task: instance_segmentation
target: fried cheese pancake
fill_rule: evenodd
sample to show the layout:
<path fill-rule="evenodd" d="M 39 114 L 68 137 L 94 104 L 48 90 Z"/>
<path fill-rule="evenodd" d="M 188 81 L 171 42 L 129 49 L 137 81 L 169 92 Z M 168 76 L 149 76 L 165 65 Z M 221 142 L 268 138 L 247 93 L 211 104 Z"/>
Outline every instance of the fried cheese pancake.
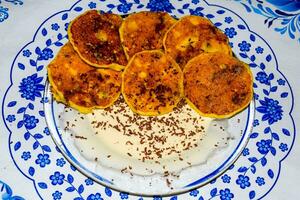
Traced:
<path fill-rule="evenodd" d="M 47 69 L 48 71 L 48 77 L 53 95 L 56 100 L 76 109 L 82 113 L 87 113 L 96 108 L 105 108 L 113 104 L 115 100 L 119 97 L 121 90 L 121 72 L 109 69 L 100 69 L 92 67 L 83 61 L 75 51 L 70 43 L 63 46 L 53 61 L 49 65 Z"/>
<path fill-rule="evenodd" d="M 144 11 L 138 13 L 132 14 L 125 18 L 120 28 L 120 35 L 123 47 L 127 57 L 129 59 L 136 53 L 140 52 L 144 50 L 148 50 L 163 49 L 163 38 L 168 29 L 177 21 L 167 13 L 161 12 L 154 12 Z"/>
<path fill-rule="evenodd" d="M 125 69 L 122 76 L 122 93 L 127 104 L 133 111 L 141 115 L 154 116 L 165 114 L 172 111 L 181 99 L 183 95 L 183 74 L 177 63 L 170 57 L 159 50 L 142 51 L 134 55 Z"/>
<path fill-rule="evenodd" d="M 165 35 L 163 42 L 164 46 L 165 52 L 173 58 L 179 65 L 183 69 L 185 65 L 189 60 L 203 52 L 222 52 L 231 55 L 231 49 L 228 43 L 228 39 L 226 35 L 217 28 L 207 19 L 202 17 L 196 16 L 185 16 L 175 23 L 168 31 Z"/>
<path fill-rule="evenodd" d="M 113 14 L 101 14 L 94 10 L 90 10 L 92 11 L 88 11 L 74 19 L 71 23 L 69 27 L 68 32 L 69 39 L 73 46 L 76 51 L 84 61 L 93 66 L 98 67 L 105 68 L 109 68 L 117 70 L 122 70 L 127 63 L 127 60 L 123 49 L 121 43 L 119 35 L 119 28 L 122 22 L 122 18 L 120 16 Z"/>
<path fill-rule="evenodd" d="M 252 86 L 253 82 L 252 74 L 248 66 L 248 65 L 229 55 L 218 52 L 213 53 L 202 53 L 188 62 L 184 69 L 184 93 L 188 103 L 200 114 L 204 116 L 218 118 L 227 118 L 232 116 L 244 109 L 251 101 L 253 94 Z"/>

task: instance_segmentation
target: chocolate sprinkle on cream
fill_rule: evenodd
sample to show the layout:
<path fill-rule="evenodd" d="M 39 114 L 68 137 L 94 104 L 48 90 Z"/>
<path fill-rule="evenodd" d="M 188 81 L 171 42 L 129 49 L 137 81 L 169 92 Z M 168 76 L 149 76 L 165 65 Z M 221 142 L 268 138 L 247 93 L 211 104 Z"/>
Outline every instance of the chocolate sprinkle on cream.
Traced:
<path fill-rule="evenodd" d="M 226 131 L 226 123 L 221 123 L 210 118 L 204 118 L 188 107 L 184 100 L 180 101 L 171 113 L 160 116 L 142 116 L 132 112 L 125 102 L 121 95 L 112 107 L 101 110 L 96 110 L 92 113 L 84 115 L 71 110 L 61 113 L 61 122 L 66 132 L 70 132 L 73 136 L 75 144 L 84 157 L 106 167 L 118 169 L 120 173 L 131 176 L 138 175 L 148 175 L 161 174 L 165 179 L 166 184 L 171 187 L 173 178 L 177 179 L 181 170 L 207 162 L 211 154 L 217 149 L 226 147 L 231 138 Z M 211 139 L 206 139 L 208 134 Z M 62 119 L 69 119 L 64 121 Z"/>

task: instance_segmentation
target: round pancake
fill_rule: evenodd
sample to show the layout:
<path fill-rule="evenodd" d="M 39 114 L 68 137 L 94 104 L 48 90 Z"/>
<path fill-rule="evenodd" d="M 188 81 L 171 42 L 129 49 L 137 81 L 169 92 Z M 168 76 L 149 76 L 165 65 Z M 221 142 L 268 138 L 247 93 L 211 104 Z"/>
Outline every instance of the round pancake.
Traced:
<path fill-rule="evenodd" d="M 75 19 L 71 23 L 68 29 L 68 37 L 74 48 L 78 53 L 83 60 L 92 66 L 104 68 L 109 68 L 117 70 L 122 70 L 127 63 L 127 60 L 124 52 L 122 47 L 119 35 L 119 28 L 122 22 L 122 18 L 120 16 L 113 14 L 101 14 L 94 10 L 86 12 Z"/>
<path fill-rule="evenodd" d="M 188 62 L 184 69 L 184 92 L 188 102 L 192 108 L 193 108 L 200 114 L 204 116 L 218 118 L 229 118 L 247 107 L 251 100 L 253 95 L 253 90 L 252 85 L 253 81 L 252 74 L 248 66 L 248 65 L 229 55 L 218 52 L 213 53 L 202 53 Z"/>
<path fill-rule="evenodd" d="M 183 69 L 185 65 L 189 60 L 203 52 L 222 52 L 231 55 L 231 49 L 228 43 L 228 39 L 226 35 L 213 25 L 209 20 L 202 17 L 196 16 L 187 16 L 182 18 L 171 27 L 165 35 L 163 42 L 164 48 L 166 53 L 170 55 L 179 65 Z"/>
<path fill-rule="evenodd" d="M 129 59 L 136 53 L 140 52 L 144 50 L 148 50 L 163 49 L 163 38 L 168 29 L 177 21 L 171 17 L 168 13 L 162 12 L 154 12 L 144 11 L 129 15 L 123 22 L 120 28 L 120 36 L 124 50 L 128 59 Z"/>
<path fill-rule="evenodd" d="M 181 99 L 183 95 L 183 74 L 180 68 L 174 60 L 159 50 L 142 51 L 134 55 L 125 69 L 122 76 L 122 93 L 127 104 L 133 111 L 141 115 L 154 116 L 165 114 L 172 111 Z"/>
<path fill-rule="evenodd" d="M 63 46 L 53 61 L 49 65 L 47 69 L 48 71 L 48 77 L 53 95 L 56 100 L 76 109 L 82 113 L 87 113 L 96 108 L 105 108 L 113 104 L 115 100 L 119 97 L 121 90 L 121 72 L 109 69 L 100 69 L 92 67 L 84 62 L 75 51 L 70 43 Z"/>

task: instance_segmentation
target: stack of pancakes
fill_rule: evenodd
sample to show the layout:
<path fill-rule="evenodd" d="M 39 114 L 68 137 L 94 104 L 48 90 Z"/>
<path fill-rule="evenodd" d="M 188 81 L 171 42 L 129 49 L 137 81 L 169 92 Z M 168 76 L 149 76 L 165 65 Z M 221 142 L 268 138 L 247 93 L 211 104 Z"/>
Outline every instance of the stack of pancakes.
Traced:
<path fill-rule="evenodd" d="M 161 115 L 172 111 L 183 97 L 185 98 L 191 107 L 203 116 L 222 118 L 229 117 L 244 109 L 251 101 L 253 92 L 252 85 L 252 75 L 248 65 L 233 57 L 226 35 L 218 29 L 206 18 L 195 16 L 186 16 L 177 21 L 168 14 L 161 12 L 141 12 L 132 14 L 124 19 L 114 14 L 101 14 L 95 10 L 91 10 L 84 13 L 72 21 L 68 30 L 69 42 L 63 46 L 56 57 L 48 66 L 48 75 L 53 95 L 56 100 L 76 109 L 82 113 L 89 113 L 95 109 L 109 107 L 117 100 L 121 92 L 128 106 L 135 112 L 142 115 L 152 116 Z"/>

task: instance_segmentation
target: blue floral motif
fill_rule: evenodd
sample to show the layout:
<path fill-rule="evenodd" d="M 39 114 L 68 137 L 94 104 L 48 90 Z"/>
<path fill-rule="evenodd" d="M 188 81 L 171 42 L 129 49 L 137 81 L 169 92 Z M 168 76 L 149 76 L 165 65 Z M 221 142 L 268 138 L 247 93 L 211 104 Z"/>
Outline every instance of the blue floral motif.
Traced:
<path fill-rule="evenodd" d="M 6 8 L 2 6 L 0 6 L 0 23 L 7 19 L 9 15 L 8 12 L 8 8 Z"/>
<path fill-rule="evenodd" d="M 259 125 L 259 120 L 257 119 L 256 118 L 253 122 L 253 126 L 255 127 Z"/>
<path fill-rule="evenodd" d="M 49 179 L 51 180 L 51 184 L 54 185 L 58 185 L 56 184 L 61 185 L 62 185 L 64 181 L 65 175 L 60 173 L 61 172 L 56 171 L 53 175 L 50 175 Z"/>
<path fill-rule="evenodd" d="M 90 194 L 87 198 L 87 200 L 103 200 L 103 198 L 102 198 L 100 193 L 95 193 L 97 194 Z"/>
<path fill-rule="evenodd" d="M 40 120 L 34 117 L 36 116 L 30 116 L 32 115 L 25 114 L 24 117 L 24 124 L 26 128 L 26 129 L 30 130 L 36 127 L 36 125 L 39 121 Z"/>
<path fill-rule="evenodd" d="M 246 156 L 250 154 L 249 152 L 249 148 L 244 148 L 243 153 L 242 151 L 243 156 Z"/>
<path fill-rule="evenodd" d="M 15 115 L 8 115 L 6 119 L 7 121 L 11 123 L 12 122 L 16 120 Z"/>
<path fill-rule="evenodd" d="M 281 10 L 287 11 L 290 12 L 296 11 L 300 10 L 300 2 L 297 0 L 265 0 L 268 2 L 276 6 L 277 7 Z"/>
<path fill-rule="evenodd" d="M 92 179 L 88 178 L 85 180 L 86 185 L 88 186 L 89 185 L 93 185 L 94 183 Z"/>
<path fill-rule="evenodd" d="M 9 2 L 15 5 L 22 5 L 23 4 L 23 0 L 6 0 L 4 1 Z M 0 2 L 1 4 L 1 0 Z"/>
<path fill-rule="evenodd" d="M 150 0 L 146 7 L 147 8 L 151 10 L 149 11 L 165 11 L 170 13 L 174 9 L 175 9 L 173 5 L 168 1 L 170 0 Z"/>
<path fill-rule="evenodd" d="M 300 17 L 299 7 L 300 3 L 296 0 L 267 0 L 268 3 L 273 5 L 278 8 L 273 9 L 269 6 L 268 6 L 266 2 L 257 0 L 258 1 L 251 1 L 235 0 L 236 2 L 240 2 L 246 10 L 248 12 L 253 12 L 264 17 L 265 18 L 264 22 L 269 28 L 277 21 L 279 22 L 275 24 L 279 27 L 274 28 L 275 31 L 283 35 L 283 34 L 288 33 L 288 36 L 292 39 L 296 38 L 295 33 L 299 36 L 300 30 L 300 26 L 298 26 L 300 20 L 299 15 Z M 298 41 L 300 41 L 300 37 L 297 37 Z"/>
<path fill-rule="evenodd" d="M 264 178 L 262 177 L 257 177 L 256 181 L 255 182 L 260 186 L 261 186 L 265 184 Z"/>
<path fill-rule="evenodd" d="M 155 196 L 154 195 L 153 200 L 162 200 L 162 197 L 160 196 Z"/>
<path fill-rule="evenodd" d="M 240 51 L 244 51 L 248 52 L 250 50 L 251 44 L 246 42 L 247 41 L 243 41 L 237 45 L 239 46 L 237 47 L 240 47 Z"/>
<path fill-rule="evenodd" d="M 264 50 L 262 47 L 258 46 L 259 47 L 255 48 L 256 53 L 258 54 L 262 54 Z"/>
<path fill-rule="evenodd" d="M 259 72 L 256 74 L 256 75 L 255 79 L 260 82 L 260 83 L 269 85 L 270 83 L 268 75 L 263 71 Z"/>
<path fill-rule="evenodd" d="M 277 80 L 277 83 L 280 85 L 284 86 L 285 84 L 285 80 L 284 80 L 280 78 L 280 79 Z"/>
<path fill-rule="evenodd" d="M 263 113 L 262 120 L 265 121 L 267 120 L 270 125 L 282 119 L 283 112 L 282 107 L 277 100 L 265 97 L 264 100 L 260 100 L 259 103 L 260 101 L 261 106 L 257 107 L 256 110 L 261 113 Z"/>
<path fill-rule="evenodd" d="M 255 100 L 258 100 L 259 99 L 259 95 L 255 93 L 254 94 L 253 96 Z"/>
<path fill-rule="evenodd" d="M 65 162 L 64 158 L 61 158 L 56 160 L 56 165 L 60 167 L 62 167 L 66 164 L 66 160 Z"/>
<path fill-rule="evenodd" d="M 130 3 L 124 2 L 123 4 L 119 4 L 117 7 L 118 11 L 122 12 L 123 13 L 128 13 L 129 10 L 130 12 L 132 5 L 132 3 Z"/>
<path fill-rule="evenodd" d="M 49 158 L 49 154 L 38 154 L 38 156 L 36 160 L 35 161 L 35 162 L 38 166 L 39 164 L 41 168 L 45 167 L 45 166 L 50 164 L 50 162 L 51 162 Z"/>
<path fill-rule="evenodd" d="M 195 197 L 199 194 L 199 191 L 195 189 L 195 190 L 190 191 L 189 195 Z"/>
<path fill-rule="evenodd" d="M 236 184 L 240 186 L 241 189 L 245 189 L 246 187 L 250 187 L 250 185 L 251 185 L 249 181 L 249 177 L 244 175 L 239 175 L 237 181 L 236 179 Z"/>
<path fill-rule="evenodd" d="M 41 52 L 39 48 L 36 52 L 38 55 L 38 60 L 48 60 L 52 58 L 53 58 L 53 51 L 49 48 L 45 48 L 45 50 L 44 48 Z"/>
<path fill-rule="evenodd" d="M 128 199 L 128 193 L 123 192 L 119 192 L 121 193 L 119 194 L 121 199 Z"/>
<path fill-rule="evenodd" d="M 221 177 L 221 178 L 224 183 L 230 183 L 231 177 L 226 174 Z"/>
<path fill-rule="evenodd" d="M 225 20 L 224 21 L 229 24 L 233 21 L 231 17 L 225 17 Z"/>
<path fill-rule="evenodd" d="M 0 185 L 1 191 L 0 189 L 1 195 L 1 199 L 4 200 L 25 200 L 25 199 L 19 196 L 13 196 L 13 192 L 9 185 L 8 185 L 5 183 L 1 181 L 0 182 L 1 187 Z"/>
<path fill-rule="evenodd" d="M 48 103 L 49 101 L 48 97 L 42 97 L 41 101 L 39 102 L 44 103 Z"/>
<path fill-rule="evenodd" d="M 192 0 L 193 5 L 194 4 L 197 4 L 201 1 L 199 0 Z"/>
<path fill-rule="evenodd" d="M 56 23 L 55 23 L 51 25 L 51 29 L 56 31 L 61 27 Z"/>
<path fill-rule="evenodd" d="M 88 5 L 90 9 L 92 9 L 96 8 L 96 3 L 94 2 L 90 2 Z"/>
<path fill-rule="evenodd" d="M 237 36 L 237 33 L 233 27 L 229 28 L 225 28 L 225 33 L 229 38 L 233 38 L 236 34 Z"/>
<path fill-rule="evenodd" d="M 65 31 L 69 30 L 68 29 L 69 23 L 65 23 Z"/>
<path fill-rule="evenodd" d="M 21 157 L 23 159 L 26 161 L 31 158 L 31 153 L 28 151 L 24 152 L 26 151 L 24 151 Z"/>
<path fill-rule="evenodd" d="M 216 182 L 216 179 L 214 179 L 208 183 L 213 184 Z"/>
<path fill-rule="evenodd" d="M 19 90 L 20 88 L 19 92 L 21 93 L 21 97 L 26 99 L 29 100 L 34 101 L 35 99 L 35 97 L 41 97 L 41 91 L 45 90 L 44 89 L 44 85 L 40 84 L 42 82 L 43 78 L 44 77 L 38 77 L 36 73 L 32 75 L 27 77 L 28 78 L 23 78 L 21 84 L 20 82 Z"/>
<path fill-rule="evenodd" d="M 38 184 L 37 187 L 39 191 L 40 189 L 46 189 L 42 187 L 48 187 L 49 191 L 54 191 L 53 188 L 49 188 L 49 183 L 48 182 L 51 182 L 52 185 L 60 185 L 63 184 L 63 182 L 66 182 L 65 185 L 70 182 L 70 184 L 72 187 L 68 187 L 71 188 L 70 190 L 76 191 L 74 192 L 74 195 L 77 192 L 77 194 L 79 194 L 80 197 L 77 198 L 77 199 L 80 199 L 82 197 L 83 200 L 83 197 L 82 196 L 86 197 L 84 199 L 88 196 L 87 199 L 102 199 L 100 194 L 97 196 L 97 193 L 96 194 L 85 193 L 89 191 L 86 189 L 84 190 L 85 194 L 81 196 L 81 192 L 83 192 L 83 189 L 79 189 L 79 187 L 76 187 L 74 186 L 75 190 L 72 189 L 73 186 L 72 183 L 74 180 L 70 180 L 66 178 L 67 180 L 64 180 L 65 177 L 66 176 L 58 172 L 59 175 L 56 175 L 56 172 L 54 174 L 50 176 L 50 174 L 45 177 L 49 177 L 50 178 L 50 181 L 49 180 L 45 181 L 45 183 L 39 181 L 43 181 L 43 180 L 38 180 L 37 179 L 35 181 L 38 181 L 36 183 L 41 183 L 40 187 Z M 215 183 L 213 187 L 218 187 L 217 185 L 219 184 L 219 182 L 230 183 L 234 182 L 236 180 L 236 183 L 239 185 L 240 188 L 244 189 L 251 186 L 248 186 L 248 184 L 250 185 L 250 180 L 254 182 L 251 182 L 252 185 L 257 185 L 254 183 L 256 177 L 251 176 L 249 175 L 251 173 L 247 174 L 248 176 L 245 176 L 245 174 L 243 174 L 243 179 L 241 180 L 241 177 L 240 180 L 236 180 L 236 177 L 235 176 L 232 176 L 231 177 L 226 174 L 225 174 L 221 177 L 222 178 L 217 180 L 217 183 L 215 179 L 214 181 L 211 181 L 212 184 Z M 273 67 L 271 65 L 274 60 L 275 56 L 271 53 L 269 53 L 269 48 L 266 46 L 263 45 L 260 45 L 266 48 L 265 49 L 262 48 L 261 50 L 256 42 L 258 42 L 259 38 L 257 37 L 251 39 L 248 42 L 251 42 L 246 44 L 250 44 L 250 46 L 248 48 L 250 52 L 250 48 L 252 44 L 253 47 L 257 47 L 255 48 L 255 51 L 258 54 L 266 53 L 266 56 L 267 54 L 271 54 L 272 57 L 272 62 L 267 61 L 270 63 L 270 67 L 268 68 Z M 185 6 L 182 7 L 182 9 L 188 10 L 194 12 L 196 15 L 203 15 L 203 13 L 205 13 L 205 15 L 209 14 L 209 12 L 206 9 L 204 10 L 204 8 L 190 4 L 186 4 Z M 215 192 L 215 196 L 211 196 L 211 200 L 212 198 L 219 197 L 220 199 L 232 199 L 234 196 L 233 193 L 227 188 L 222 190 L 220 190 L 219 187 L 218 190 L 217 189 L 218 193 Z M 132 9 L 130 5 L 130 8 L 126 7 L 126 4 L 132 4 L 125 0 L 119 0 L 122 4 L 116 3 L 115 8 L 118 8 L 119 11 L 124 13 L 127 12 Z M 50 60 L 51 54 L 53 55 L 51 48 L 50 51 L 47 50 L 44 52 L 45 55 L 42 55 L 43 53 L 42 49 L 39 53 L 36 54 L 38 55 L 38 60 Z M 44 127 L 46 126 L 45 124 L 42 124 L 42 121 L 45 121 L 40 118 L 40 122 L 42 125 L 39 127 L 39 130 L 38 129 L 33 131 L 37 131 L 36 133 L 44 132 L 45 135 L 49 135 L 50 134 L 49 129 L 47 127 L 43 130 Z M 223 25 L 220 25 L 222 30 L 225 30 L 225 27 L 223 27 L 223 25 L 226 26 L 225 23 L 232 24 L 233 21 L 231 17 L 227 16 L 225 17 L 224 13 L 222 13 L 222 10 L 220 10 L 218 11 L 220 15 L 222 13 L 225 18 L 222 18 L 225 22 Z M 76 176 L 73 177 L 76 178 L 76 182 L 80 184 L 79 181 L 82 181 L 84 185 L 84 181 L 86 185 L 93 185 L 93 181 L 91 179 L 81 179 L 81 180 Z M 62 19 L 65 22 L 69 21 L 70 20 L 69 17 L 71 16 L 69 12 L 63 13 L 61 16 L 63 19 Z M 285 143 L 282 143 L 280 145 L 277 145 L 281 151 L 285 152 L 289 149 L 287 149 L 288 146 L 285 146 Z M 53 199 L 61 199 L 62 197 L 61 196 L 65 191 L 62 190 L 59 195 L 59 191 L 57 191 L 58 194 L 55 197 L 53 195 L 55 192 L 52 194 Z M 260 165 L 265 165 L 263 164 L 265 156 L 257 161 L 259 165 L 255 166 L 257 168 L 257 170 L 259 170 Z M 65 23 L 65 24 L 61 23 L 57 20 L 57 22 L 59 22 L 60 26 L 63 26 L 59 29 L 59 31 L 63 31 L 63 27 L 65 27 L 65 31 L 67 29 L 68 26 L 68 23 Z M 271 86 L 270 87 L 263 85 L 264 88 L 269 88 L 270 95 L 264 94 L 270 98 L 275 98 L 272 96 L 276 92 L 272 93 L 270 91 L 271 90 Z M 260 94 L 261 98 L 264 98 L 263 94 L 259 91 L 260 89 L 261 85 L 258 85 L 256 89 L 256 92 L 258 92 Z M 243 154 L 245 156 L 249 155 L 249 149 L 246 148 L 243 150 Z M 259 122 L 261 123 L 261 126 L 258 127 L 258 130 L 266 124 L 263 121 L 259 121 L 257 120 L 257 125 L 259 125 Z M 281 81 L 279 81 L 280 79 L 277 80 L 278 85 L 284 85 L 285 84 L 285 81 L 282 78 Z M 58 167 L 54 166 L 57 168 L 61 165 L 61 162 L 58 161 L 59 159 L 50 157 L 54 160 L 57 159 L 56 161 L 56 164 Z M 258 58 L 265 55 L 255 55 L 257 63 L 258 65 L 260 61 L 259 61 L 260 58 Z M 287 90 L 283 90 L 283 89 L 288 89 L 285 87 L 278 87 L 278 90 L 280 92 L 284 91 L 284 92 L 287 92 Z M 54 31 L 52 31 L 47 29 L 48 35 L 50 39 L 50 37 L 55 37 L 55 35 L 52 35 L 50 36 L 49 33 L 51 32 L 51 35 Z M 129 197 L 128 194 L 123 195 L 124 198 L 122 198 L 122 195 L 120 194 L 120 197 L 121 199 L 128 199 Z M 241 51 L 247 51 L 247 47 L 241 47 L 240 44 L 239 47 Z M 36 112 L 35 118 L 40 117 L 38 112 L 39 110 L 37 109 L 34 110 L 34 112 Z M 43 103 L 50 101 L 47 99 L 41 98 L 40 102 Z M 137 5 L 137 8 L 140 5 L 143 5 L 139 3 L 139 0 L 134 0 L 135 3 L 134 4 Z M 233 47 L 233 44 L 234 44 L 235 48 L 237 46 L 237 42 L 236 41 L 230 42 L 230 44 Z M 235 170 L 228 171 L 229 175 L 232 175 L 236 173 Z M 198 4 L 200 1 L 199 0 L 192 0 L 193 4 Z M 198 194 L 196 196 L 198 196 L 197 199 L 201 200 L 204 199 L 202 196 Z M 171 2 L 168 0 L 158 1 L 158 0 L 152 2 Z M 87 8 L 89 1 L 85 2 L 86 4 L 85 6 L 82 6 L 82 8 Z M 254 94 L 254 98 L 258 100 L 259 96 L 258 94 Z M 37 174 L 39 170 L 35 171 L 34 178 L 38 177 Z M 229 30 L 229 27 L 235 27 L 236 24 L 234 24 L 229 26 L 229 24 L 227 29 Z M 9 116 L 7 114 L 14 113 L 10 111 L 5 113 L 5 116 Z M 268 169 L 274 169 L 269 165 L 271 162 L 269 162 L 267 164 L 269 168 Z M 269 175 L 269 172 L 268 173 L 269 176 L 276 176 L 275 171 L 274 171 L 274 174 L 270 173 L 271 175 Z M 81 10 L 79 8 L 81 8 L 81 5 L 79 7 L 74 7 L 74 10 L 77 8 L 77 10 Z M 35 104 L 35 108 L 38 108 L 38 106 L 43 106 L 39 104 Z M 112 193 L 108 193 L 105 194 L 110 197 L 110 195 L 112 195 Z M 160 197 L 154 197 L 154 199 L 162 199 Z M 22 149 L 25 146 L 22 140 Z M 28 170 L 28 168 L 25 169 L 24 173 L 29 174 L 25 171 Z M 101 3 L 104 2 L 103 0 L 98 1 L 97 3 L 101 2 Z M 25 114 L 23 115 L 23 121 L 25 119 Z M 244 192 L 247 193 L 247 196 L 249 191 L 246 190 Z M 116 194 L 114 191 L 113 194 L 114 196 L 113 197 L 117 197 L 115 196 Z M 253 124 L 255 127 L 256 121 L 253 122 Z M 238 169 L 240 166 L 236 166 L 235 169 Z M 258 198 L 258 194 L 255 196 L 255 199 Z M 251 140 L 255 144 L 256 141 L 255 140 Z M 73 167 L 70 168 L 75 171 L 75 168 Z M 249 167 L 249 172 L 251 172 L 250 169 L 252 170 L 252 168 Z M 241 23 L 239 22 L 242 27 L 244 23 Z M 32 49 L 33 46 L 29 46 L 30 49 Z M 19 115 L 18 114 L 16 115 L 18 119 L 19 118 Z M 183 0 L 180 0 L 180 2 L 184 3 Z M 248 158 L 242 158 L 242 159 L 247 160 Z M 254 191 L 250 187 L 249 190 L 251 189 L 253 193 Z M 228 31 L 228 35 L 230 35 L 230 31 Z M 14 123 L 10 125 L 18 125 Z M 201 1 L 201 4 L 206 1 Z M 283 137 L 280 136 L 280 141 Z M 176 198 L 171 198 L 173 200 L 175 200 Z M 279 77 L 276 77 L 276 78 L 280 78 L 280 74 Z M 63 14 L 68 14 L 63 16 Z M 244 44 L 240 43 L 241 45 L 244 45 Z M 242 48 L 245 48 L 243 50 L 241 50 Z M 22 58 L 23 60 L 27 58 Z M 276 93 L 276 95 L 281 93 Z M 263 113 L 263 116 L 265 115 L 265 113 Z M 8 121 L 7 118 L 5 122 Z M 283 140 L 282 142 L 287 142 Z M 65 166 L 65 164 L 62 164 L 63 166 Z M 63 176 L 63 178 L 61 179 L 61 176 Z M 124 7 L 121 8 L 121 5 Z M 31 159 L 34 162 L 34 159 Z M 92 187 L 89 188 L 89 189 L 92 189 Z M 133 2 L 133 0 L 129 2 Z M 186 6 L 186 5 L 190 5 L 190 6 Z M 216 12 L 213 13 L 215 15 Z M 252 41 L 256 39 L 256 41 Z M 23 51 L 23 55 L 25 50 Z M 255 64 L 254 61 L 251 60 Z M 28 68 L 24 72 L 26 72 Z M 261 82 L 256 80 L 257 82 Z M 257 106 L 259 103 L 257 102 Z M 282 154 L 279 154 L 279 155 L 284 155 Z M 228 188 L 230 184 L 228 184 Z M 210 199 L 208 198 L 205 198 L 205 199 Z M 235 35 L 231 36 L 234 37 Z M 261 68 L 263 71 L 264 69 Z M 21 98 L 18 96 L 19 99 Z M 171 9 L 171 12 L 173 9 Z M 52 21 L 52 24 L 54 21 Z M 235 30 L 238 31 L 238 29 Z M 253 33 L 256 36 L 255 33 Z M 54 44 L 54 42 L 51 43 Z M 46 49 L 49 49 L 48 47 Z M 279 74 L 276 74 L 276 76 Z M 26 75 L 23 76 L 26 77 Z M 266 89 L 266 91 L 269 89 Z M 37 96 L 34 96 L 34 98 Z M 22 97 L 22 98 L 25 98 L 25 97 Z M 266 100 L 263 100 L 263 101 L 266 101 Z M 262 105 L 262 106 L 265 106 L 265 105 Z M 268 114 L 270 114 L 269 111 Z M 31 124 L 34 124 L 34 123 L 31 123 Z M 49 139 L 49 137 L 46 138 Z M 251 151 L 254 154 L 254 152 Z M 24 158 L 21 158 L 25 160 Z M 70 172 L 73 173 L 73 171 Z M 252 171 L 252 173 L 255 173 Z M 64 172 L 64 173 L 67 173 L 67 172 Z M 273 179 L 273 182 L 275 179 Z M 60 180 L 61 180 L 61 183 L 60 183 Z M 257 184 L 260 184 L 256 182 Z M 249 196 L 250 196 L 250 193 L 249 193 Z M 107 2 L 103 3 L 104 4 Z M 248 181 L 249 183 L 246 182 Z M 99 6 L 101 8 L 101 6 Z M 289 97 L 290 98 L 291 95 Z M 36 126 L 36 124 L 34 126 Z M 253 188 L 255 190 L 255 188 Z"/>
<path fill-rule="evenodd" d="M 62 193 L 58 191 L 54 191 L 56 192 L 52 193 L 53 200 L 60 200 L 62 196 Z"/>
<path fill-rule="evenodd" d="M 31 52 L 29 49 L 25 49 L 27 50 L 23 50 L 23 56 L 26 57 L 30 57 L 32 53 Z"/>
<path fill-rule="evenodd" d="M 45 127 L 43 133 L 47 135 L 50 135 L 50 132 L 48 127 Z"/>
<path fill-rule="evenodd" d="M 0 7 L 0 23 L 6 20 L 7 18 L 8 20 L 9 15 L 8 10 L 9 12 L 9 9 L 5 7 L 1 6 Z M 15 5 L 21 5 L 23 4 L 23 0 L 6 0 L 4 1 L 9 2 Z M 0 4 L 2 3 L 1 0 L 0 0 Z"/>
<path fill-rule="evenodd" d="M 201 12 L 203 9 L 202 7 L 198 7 L 195 9 L 190 9 L 189 11 L 191 15 L 200 16 L 204 17 L 203 16 L 205 15 Z"/>
<path fill-rule="evenodd" d="M 220 199 L 223 200 L 232 200 L 230 199 L 234 198 L 234 194 L 232 193 L 231 192 L 227 187 L 225 190 L 220 190 Z"/>
<path fill-rule="evenodd" d="M 229 45 L 232 49 L 233 47 L 233 42 L 229 42 Z"/>
<path fill-rule="evenodd" d="M 268 153 L 270 149 L 270 148 L 272 145 L 272 140 L 263 140 L 262 138 L 262 140 L 256 143 L 257 148 L 258 146 L 258 150 L 262 155 L 263 153 L 263 155 Z"/>
<path fill-rule="evenodd" d="M 279 149 L 283 152 L 287 151 L 288 149 L 288 145 L 284 143 L 281 143 L 279 147 Z"/>

